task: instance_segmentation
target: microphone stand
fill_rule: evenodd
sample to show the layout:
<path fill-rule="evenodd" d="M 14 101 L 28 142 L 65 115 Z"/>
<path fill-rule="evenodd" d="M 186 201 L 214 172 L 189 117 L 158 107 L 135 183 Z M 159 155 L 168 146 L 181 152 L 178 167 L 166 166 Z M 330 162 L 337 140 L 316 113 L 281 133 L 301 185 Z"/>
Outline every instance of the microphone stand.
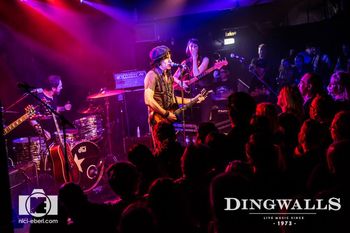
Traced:
<path fill-rule="evenodd" d="M 183 72 L 183 68 L 184 67 L 180 66 L 180 70 L 181 76 L 182 76 L 180 80 L 181 86 L 180 91 L 181 89 L 181 100 L 183 106 L 184 104 L 184 93 L 183 78 L 182 74 Z M 185 123 L 185 110 L 183 110 L 182 113 L 182 121 L 183 137 L 183 142 L 185 146 L 186 144 L 186 135 L 185 128 L 186 130 Z"/>
<path fill-rule="evenodd" d="M 28 93 L 24 93 L 21 97 L 12 104 L 5 109 L 4 111 L 7 111 L 13 107 L 24 99 L 28 96 Z"/>
<path fill-rule="evenodd" d="M 49 105 L 46 103 L 35 94 L 30 91 L 30 88 L 23 87 L 19 87 L 22 89 L 28 94 L 35 98 L 40 104 L 44 106 L 53 114 L 59 117 L 60 120 L 62 125 L 63 135 L 63 141 L 65 164 L 65 169 L 66 169 L 68 181 L 70 179 L 70 175 L 69 170 L 70 170 L 69 165 L 67 150 L 66 143 L 66 125 L 68 125 L 72 127 L 73 128 L 75 128 L 73 124 L 69 121 L 61 114 L 59 113 Z"/>
<path fill-rule="evenodd" d="M 256 80 L 257 80 L 265 86 L 275 97 L 278 96 L 278 95 L 267 82 L 260 78 L 258 76 L 255 72 L 250 72 L 253 73 Z"/>

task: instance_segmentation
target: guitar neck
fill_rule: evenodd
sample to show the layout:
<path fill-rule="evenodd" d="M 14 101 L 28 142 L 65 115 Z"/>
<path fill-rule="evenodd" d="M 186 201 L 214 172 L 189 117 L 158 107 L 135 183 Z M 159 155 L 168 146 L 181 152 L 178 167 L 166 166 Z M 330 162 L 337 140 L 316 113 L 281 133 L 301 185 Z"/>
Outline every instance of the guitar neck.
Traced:
<path fill-rule="evenodd" d="M 204 72 L 192 79 L 190 81 L 188 85 L 190 85 L 198 80 L 194 79 L 197 78 L 199 80 L 205 76 L 210 73 L 214 70 L 215 70 L 215 67 L 214 66 L 204 71 Z"/>
<path fill-rule="evenodd" d="M 26 113 L 27 114 L 25 114 L 9 125 L 4 129 L 4 134 L 3 132 L 4 137 L 6 135 L 13 130 L 18 126 L 28 119 L 30 116 L 30 115 Z"/>
<path fill-rule="evenodd" d="M 177 115 L 181 113 L 181 112 L 186 110 L 187 109 L 191 107 L 198 102 L 199 96 L 198 96 L 194 98 L 189 102 L 189 103 L 174 111 L 174 114 Z"/>

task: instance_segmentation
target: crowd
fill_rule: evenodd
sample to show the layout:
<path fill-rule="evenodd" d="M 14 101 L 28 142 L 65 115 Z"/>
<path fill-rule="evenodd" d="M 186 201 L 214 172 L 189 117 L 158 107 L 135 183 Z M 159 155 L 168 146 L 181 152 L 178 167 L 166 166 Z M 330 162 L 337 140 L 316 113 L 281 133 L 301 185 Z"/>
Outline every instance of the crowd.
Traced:
<path fill-rule="evenodd" d="M 335 69 L 329 67 L 329 58 L 314 47 L 293 57 L 294 64 L 290 65 L 291 58 L 282 59 L 279 78 L 280 85 L 276 102 L 257 102 L 250 94 L 243 92 L 235 92 L 228 96 L 227 101 L 231 131 L 227 134 L 221 133 L 213 122 L 200 122 L 195 142 L 185 147 L 177 141 L 174 127 L 171 123 L 159 122 L 154 127 L 154 137 L 157 147 L 154 151 L 142 144 L 136 144 L 129 150 L 128 161 L 118 162 L 109 167 L 107 173 L 109 185 L 116 195 L 116 200 L 98 204 L 90 202 L 79 186 L 73 183 L 68 183 L 62 186 L 59 192 L 59 224 L 54 226 L 32 225 L 31 232 L 41 232 L 45 227 L 50 228 L 50 232 L 116 232 L 125 233 L 148 232 L 161 233 L 194 232 L 198 233 L 255 232 L 349 232 L 348 218 L 349 202 L 349 183 L 350 121 L 350 98 L 349 47 L 345 45 L 343 55 L 338 58 Z M 341 207 L 339 210 L 315 209 L 316 215 L 304 215 L 298 211 L 301 219 L 292 221 L 292 226 L 280 225 L 261 216 L 249 214 L 252 210 L 239 208 L 235 211 L 227 211 L 228 205 L 226 198 L 274 200 L 279 199 L 303 200 L 308 199 L 316 203 L 319 198 L 327 203 L 330 198 L 339 198 Z M 293 213 L 290 209 L 274 209 L 273 212 L 284 213 Z M 291 215 L 283 215 L 292 220 Z"/>

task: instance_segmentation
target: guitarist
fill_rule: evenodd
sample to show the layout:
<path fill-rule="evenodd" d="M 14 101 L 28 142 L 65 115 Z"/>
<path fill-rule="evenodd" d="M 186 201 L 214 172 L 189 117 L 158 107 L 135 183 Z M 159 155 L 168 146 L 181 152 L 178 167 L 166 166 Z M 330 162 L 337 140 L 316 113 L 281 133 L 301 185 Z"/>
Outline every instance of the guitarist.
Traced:
<path fill-rule="evenodd" d="M 145 104 L 147 105 L 149 114 L 149 125 L 151 129 L 153 142 L 154 140 L 154 134 L 153 129 L 157 122 L 156 121 L 153 116 L 157 114 L 163 117 L 163 119 L 172 122 L 176 121 L 177 119 L 176 115 L 171 111 L 174 107 L 174 105 L 183 104 L 188 104 L 191 100 L 188 98 L 184 98 L 182 104 L 182 97 L 175 96 L 173 84 L 174 84 L 174 78 L 171 73 L 171 62 L 172 64 L 170 49 L 166 46 L 162 45 L 153 48 L 149 53 L 150 61 L 151 68 L 146 75 L 144 82 L 144 96 Z M 204 101 L 204 97 L 199 97 L 198 102 Z"/>
<path fill-rule="evenodd" d="M 186 90 L 185 95 L 187 97 L 192 98 L 198 94 L 203 87 L 208 86 L 206 82 L 209 80 L 202 80 L 209 65 L 209 58 L 206 56 L 201 56 L 199 50 L 199 40 L 195 38 L 192 38 L 187 41 L 186 52 L 187 58 L 181 64 L 188 68 L 184 70 L 179 69 L 175 72 L 174 77 L 176 83 L 175 90 L 184 89 Z M 198 116 L 197 111 L 193 111 L 189 117 L 193 121 L 207 121 L 209 117 L 209 113 L 210 103 L 205 103 L 207 104 L 201 106 L 199 112 L 200 116 Z M 182 85 L 181 84 L 181 79 L 183 80 Z"/>
<path fill-rule="evenodd" d="M 184 70 L 179 69 L 175 72 L 174 76 L 174 80 L 177 85 L 181 87 L 181 78 L 183 81 L 183 86 L 186 88 L 192 84 L 189 83 L 193 83 L 199 81 L 199 80 L 198 76 L 202 74 L 208 67 L 209 63 L 209 58 L 205 56 L 201 57 L 199 54 L 199 43 L 198 39 L 194 38 L 192 38 L 188 41 L 186 49 L 186 55 L 189 57 L 180 63 L 185 66 L 189 68 Z M 199 93 L 192 93 L 191 97 L 195 97 L 193 96 Z M 194 86 L 193 84 L 192 87 Z"/>
<path fill-rule="evenodd" d="M 252 59 L 251 63 L 249 66 L 249 72 L 253 74 L 252 80 L 250 88 L 250 93 L 254 98 L 258 102 L 274 102 L 275 98 L 274 93 L 275 82 L 274 77 L 276 77 L 275 71 L 268 57 L 268 49 L 266 44 L 260 44 L 258 47 L 258 57 Z"/>
<path fill-rule="evenodd" d="M 63 88 L 61 77 L 57 75 L 51 75 L 47 77 L 44 83 L 42 93 L 38 93 L 37 96 L 54 109 L 59 112 L 70 111 L 73 106 L 68 102 L 63 106 L 57 106 L 57 97 L 61 92 Z M 31 120 L 30 123 L 35 129 L 38 134 L 45 137 L 46 140 L 50 140 L 51 136 L 50 132 L 54 132 L 55 128 L 51 118 L 51 113 L 44 106 L 40 106 L 38 110 L 40 117 L 41 121 L 35 120 Z"/>

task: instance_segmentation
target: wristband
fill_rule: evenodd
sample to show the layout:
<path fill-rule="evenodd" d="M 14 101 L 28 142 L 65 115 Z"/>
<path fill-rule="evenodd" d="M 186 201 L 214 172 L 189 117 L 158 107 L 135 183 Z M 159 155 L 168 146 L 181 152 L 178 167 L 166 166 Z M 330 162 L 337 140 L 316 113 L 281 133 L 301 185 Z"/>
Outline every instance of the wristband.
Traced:
<path fill-rule="evenodd" d="M 165 111 L 167 112 L 164 114 L 165 119 L 166 118 L 169 116 L 169 111 Z"/>

